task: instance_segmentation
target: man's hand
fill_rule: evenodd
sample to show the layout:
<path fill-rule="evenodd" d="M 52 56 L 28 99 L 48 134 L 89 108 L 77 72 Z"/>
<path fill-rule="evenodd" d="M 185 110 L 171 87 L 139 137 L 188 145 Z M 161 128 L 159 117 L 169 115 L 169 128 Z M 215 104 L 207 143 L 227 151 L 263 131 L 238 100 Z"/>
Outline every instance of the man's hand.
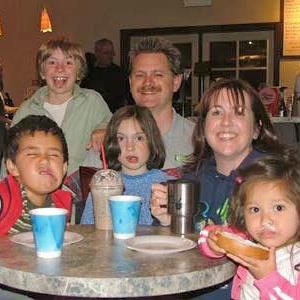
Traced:
<path fill-rule="evenodd" d="M 89 150 L 89 149 L 93 149 L 95 152 L 99 152 L 101 147 L 102 142 L 103 143 L 106 132 L 106 129 L 96 129 L 91 133 L 91 137 L 89 142 L 86 148 Z"/>

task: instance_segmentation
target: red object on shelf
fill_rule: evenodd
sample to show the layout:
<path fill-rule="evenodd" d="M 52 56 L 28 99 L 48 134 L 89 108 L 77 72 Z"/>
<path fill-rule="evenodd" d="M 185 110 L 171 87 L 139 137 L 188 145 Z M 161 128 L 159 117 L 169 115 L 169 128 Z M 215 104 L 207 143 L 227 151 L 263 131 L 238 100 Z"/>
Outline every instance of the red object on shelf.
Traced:
<path fill-rule="evenodd" d="M 278 111 L 280 99 L 280 95 L 279 88 L 277 87 L 263 87 L 259 92 L 259 94 L 263 103 L 265 106 L 268 113 L 272 116 L 278 116 L 279 112 Z"/>

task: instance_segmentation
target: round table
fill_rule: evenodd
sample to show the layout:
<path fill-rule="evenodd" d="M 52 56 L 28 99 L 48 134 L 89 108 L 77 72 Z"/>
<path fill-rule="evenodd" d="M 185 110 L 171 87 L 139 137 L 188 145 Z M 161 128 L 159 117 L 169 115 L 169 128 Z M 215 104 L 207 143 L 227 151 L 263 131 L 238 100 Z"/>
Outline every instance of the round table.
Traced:
<path fill-rule="evenodd" d="M 77 225 L 68 227 L 68 231 L 78 232 L 84 236 L 83 240 L 74 244 L 65 246 L 61 257 L 53 259 L 44 259 L 36 257 L 35 249 L 12 242 L 8 236 L 0 237 L 0 283 L 11 287 L 33 292 L 65 296 L 90 297 L 102 297 L 106 298 L 119 297 L 133 297 L 167 295 L 186 292 L 200 289 L 226 281 L 234 275 L 236 268 L 234 264 L 226 259 L 210 259 L 202 256 L 196 248 L 182 252 L 161 255 L 147 254 L 127 249 L 125 241 L 113 239 L 112 231 L 96 230 L 93 225 Z M 170 228 L 147 226 L 138 226 L 137 235 L 170 235 Z M 192 234 L 189 238 L 196 238 Z"/>

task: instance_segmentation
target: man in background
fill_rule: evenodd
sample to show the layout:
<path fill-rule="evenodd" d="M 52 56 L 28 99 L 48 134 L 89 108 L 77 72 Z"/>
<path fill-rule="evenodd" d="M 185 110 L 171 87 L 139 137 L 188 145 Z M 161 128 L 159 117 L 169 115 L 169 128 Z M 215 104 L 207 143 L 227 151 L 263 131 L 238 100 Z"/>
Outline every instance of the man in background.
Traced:
<path fill-rule="evenodd" d="M 191 137 L 195 124 L 179 115 L 172 106 L 173 94 L 179 90 L 182 80 L 181 55 L 178 49 L 172 45 L 170 41 L 160 38 L 147 37 L 141 40 L 129 53 L 130 67 L 130 74 L 129 78 L 130 82 L 130 88 L 132 96 L 137 105 L 149 108 L 155 118 L 164 142 L 166 153 L 166 160 L 163 169 L 178 167 L 182 165 L 187 156 L 193 152 L 192 142 Z"/>
<path fill-rule="evenodd" d="M 115 54 L 113 44 L 111 40 L 107 39 L 101 39 L 95 42 L 95 60 L 89 58 L 90 65 L 87 76 L 82 82 L 81 86 L 85 88 L 93 89 L 101 94 L 104 99 L 107 103 L 111 111 L 114 112 L 125 104 L 125 97 L 126 75 L 119 66 L 113 63 L 113 58 Z"/>

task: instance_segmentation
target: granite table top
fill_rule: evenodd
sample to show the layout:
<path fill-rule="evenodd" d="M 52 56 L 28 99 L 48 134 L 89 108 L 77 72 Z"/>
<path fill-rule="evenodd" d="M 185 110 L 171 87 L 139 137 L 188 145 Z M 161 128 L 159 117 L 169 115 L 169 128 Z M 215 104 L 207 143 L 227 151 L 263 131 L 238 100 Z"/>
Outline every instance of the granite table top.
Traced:
<path fill-rule="evenodd" d="M 196 290 L 217 284 L 226 281 L 234 275 L 236 268 L 234 264 L 226 259 L 210 259 L 202 256 L 196 248 L 182 252 L 161 255 L 148 254 L 127 249 L 124 241 L 114 239 L 111 231 L 95 230 L 94 225 L 76 225 L 68 227 L 68 230 L 80 233 L 85 237 L 82 241 L 64 247 L 61 258 L 45 259 L 36 257 L 35 249 L 12 242 L 8 236 L 0 237 L 0 283 L 11 287 L 33 292 L 65 296 L 114 298 L 115 297 L 133 297 L 167 295 Z M 137 235 L 170 235 L 170 228 L 146 226 L 139 226 Z M 187 238 L 195 239 L 194 235 Z"/>

